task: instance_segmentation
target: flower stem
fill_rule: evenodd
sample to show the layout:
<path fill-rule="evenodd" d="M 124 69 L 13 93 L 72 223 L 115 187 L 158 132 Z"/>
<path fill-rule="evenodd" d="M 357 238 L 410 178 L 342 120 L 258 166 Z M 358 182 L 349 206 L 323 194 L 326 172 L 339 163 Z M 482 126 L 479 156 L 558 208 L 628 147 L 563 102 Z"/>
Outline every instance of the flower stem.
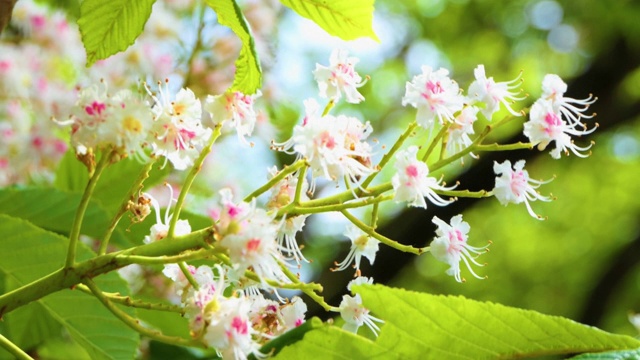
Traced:
<path fill-rule="evenodd" d="M 71 229 L 69 238 L 70 242 L 65 263 L 66 268 L 72 267 L 75 263 L 77 244 L 79 238 L 84 215 L 87 209 L 90 199 L 102 172 L 110 163 L 113 152 L 113 150 L 109 149 L 103 153 L 103 155 L 96 167 L 87 184 L 80 203 L 78 206 Z"/>
<path fill-rule="evenodd" d="M 221 128 L 222 124 L 216 124 L 212 135 L 208 143 L 202 150 L 199 156 L 195 161 L 181 188 L 181 190 L 174 208 L 174 212 L 170 221 L 169 228 L 167 234 L 167 238 L 173 238 L 174 233 L 177 222 L 179 220 L 180 212 L 190 188 L 194 181 L 203 164 L 205 159 L 210 152 L 213 145 L 221 133 Z"/>
<path fill-rule="evenodd" d="M 433 191 L 440 195 L 456 197 L 475 198 L 484 198 L 493 196 L 493 192 L 484 190 L 477 191 L 461 190 L 438 190 L 436 189 Z"/>
<path fill-rule="evenodd" d="M 259 196 L 271 188 L 280 181 L 290 174 L 293 173 L 300 168 L 305 165 L 305 160 L 301 159 L 290 165 L 286 167 L 275 176 L 266 183 L 260 187 L 244 198 L 244 202 L 250 202 L 254 198 Z"/>
<path fill-rule="evenodd" d="M 424 248 L 417 248 L 410 246 L 401 244 L 378 233 L 371 227 L 368 226 L 345 210 L 342 210 L 341 213 L 355 225 L 368 235 L 376 239 L 382 243 L 386 245 L 401 251 L 406 252 L 412 253 L 417 255 L 421 255 L 425 251 Z"/>
<path fill-rule="evenodd" d="M 217 251 L 218 250 L 202 249 L 201 250 L 191 251 L 176 255 L 170 256 L 155 256 L 151 257 L 147 256 L 125 255 L 119 255 L 115 257 L 119 261 L 126 261 L 132 263 L 144 265 L 153 265 L 175 263 L 198 259 L 203 259 Z"/>
<path fill-rule="evenodd" d="M 13 355 L 16 359 L 21 360 L 34 360 L 34 359 L 13 343 L 1 334 L 0 335 L 0 346 L 6 350 Z"/>
<path fill-rule="evenodd" d="M 332 98 L 327 104 L 323 111 L 322 116 L 323 117 L 327 115 L 328 114 L 335 104 L 335 99 Z"/>
<path fill-rule="evenodd" d="M 306 176 L 307 167 L 306 162 L 302 167 L 299 173 L 297 181 L 296 186 L 294 197 L 293 204 L 298 205 L 300 202 L 302 191 L 303 186 Z"/>
<path fill-rule="evenodd" d="M 481 144 L 477 145 L 474 151 L 480 152 L 483 151 L 507 151 L 512 150 L 529 149 L 533 149 L 533 143 L 528 143 L 518 142 L 511 144 L 500 144 L 496 143 L 490 144 Z"/>
<path fill-rule="evenodd" d="M 118 293 L 107 293 L 103 292 L 102 294 L 109 300 L 114 303 L 116 303 L 131 307 L 159 311 L 172 312 L 180 314 L 184 316 L 185 312 L 184 308 L 180 306 L 171 304 L 155 303 L 151 303 L 147 302 L 137 299 L 133 299 L 129 296 L 123 296 Z M 93 294 L 91 290 L 86 285 L 82 284 L 77 284 L 75 288 L 76 289 L 85 293 L 89 294 Z"/>
<path fill-rule="evenodd" d="M 102 255 L 106 254 L 107 248 L 111 237 L 122 216 L 124 215 L 129 208 L 129 201 L 133 199 L 134 194 L 142 189 L 143 182 L 147 179 L 156 160 L 155 158 L 148 162 L 144 167 L 126 195 L 120 207 L 114 216 L 109 227 L 106 231 L 101 243 L 98 253 L 98 255 Z"/>
<path fill-rule="evenodd" d="M 393 156 L 398 150 L 402 145 L 407 138 L 412 134 L 418 123 L 414 122 L 410 123 L 406 130 L 401 134 L 392 147 L 383 157 L 380 161 L 377 166 L 378 169 L 383 169 Z M 378 170 L 367 177 L 361 186 L 364 190 L 372 182 L 379 172 Z"/>
<path fill-rule="evenodd" d="M 318 295 L 314 289 L 309 287 L 304 287 L 300 289 L 300 290 L 321 306 L 327 311 L 338 311 L 338 308 L 332 306 L 328 304 L 322 296 Z M 288 268 L 285 264 L 279 262 L 281 268 L 284 274 L 295 284 L 304 284 L 300 280 L 297 275 L 292 272 Z"/>
<path fill-rule="evenodd" d="M 443 138 L 450 125 L 451 124 L 445 124 L 441 129 L 436 136 L 431 142 L 427 150 L 424 155 L 423 155 L 421 160 L 422 162 L 426 162 L 432 153 L 440 139 Z"/>
<path fill-rule="evenodd" d="M 132 317 L 112 303 L 102 292 L 91 279 L 85 279 L 84 283 L 91 291 L 96 298 L 110 311 L 119 319 L 128 326 L 142 335 L 146 336 L 154 340 L 170 344 L 182 346 L 203 347 L 200 343 L 182 338 L 165 335 L 158 331 L 146 328 L 141 325 L 138 320 Z"/>
<path fill-rule="evenodd" d="M 199 289 L 199 285 L 195 279 L 192 275 L 184 261 L 182 261 L 178 263 L 178 265 L 185 277 L 194 289 L 197 290 Z"/>

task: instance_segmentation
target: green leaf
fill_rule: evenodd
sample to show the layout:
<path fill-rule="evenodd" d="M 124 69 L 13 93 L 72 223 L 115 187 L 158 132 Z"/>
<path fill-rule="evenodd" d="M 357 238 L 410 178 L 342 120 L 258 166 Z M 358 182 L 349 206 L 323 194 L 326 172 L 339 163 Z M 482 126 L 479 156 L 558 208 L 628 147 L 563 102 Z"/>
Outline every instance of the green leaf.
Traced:
<path fill-rule="evenodd" d="M 365 338 L 343 330 L 332 325 L 324 324 L 305 333 L 302 340 L 285 347 L 272 359 L 277 360 L 294 359 L 317 360 L 334 359 L 342 359 L 346 360 L 355 359 L 389 359 L 400 358 L 393 351 L 379 346 L 374 342 Z"/>
<path fill-rule="evenodd" d="M 239 37 L 242 42 L 242 47 L 238 58 L 235 63 L 236 69 L 234 82 L 230 91 L 238 91 L 247 94 L 254 94 L 261 87 L 262 81 L 262 71 L 255 47 L 255 43 L 248 24 L 235 0 L 205 0 L 206 4 L 216 12 L 219 23 L 228 27 Z"/>
<path fill-rule="evenodd" d="M 89 178 L 87 169 L 76 157 L 74 149 L 69 149 L 62 158 L 56 170 L 54 183 L 54 187 L 61 190 L 82 192 L 86 186 Z"/>
<path fill-rule="evenodd" d="M 638 349 L 608 352 L 583 354 L 570 359 L 577 360 L 635 360 L 640 359 L 640 347 Z"/>
<path fill-rule="evenodd" d="M 18 189 L 13 188 L 9 189 L 0 189 L 0 213 L 28 220 L 41 228 L 63 234 L 68 234 L 75 216 L 76 210 L 81 199 L 81 194 L 76 192 L 69 192 L 46 188 L 26 188 Z M 105 231 L 110 224 L 111 218 L 98 202 L 91 200 L 85 215 L 81 233 L 99 239 L 103 237 Z M 132 244 L 120 229 L 113 233 L 113 241 L 123 247 L 128 247 Z"/>
<path fill-rule="evenodd" d="M 100 0 L 82 0 L 80 7 L 80 16 L 78 23 L 87 56 L 87 66 L 90 66 L 98 60 L 104 59 L 120 51 L 127 49 L 142 32 L 145 24 L 150 15 L 155 0 L 112 0 L 108 1 Z"/>
<path fill-rule="evenodd" d="M 533 311 L 507 307 L 499 304 L 480 302 L 459 297 L 439 296 L 385 287 L 381 285 L 360 285 L 352 288 L 363 297 L 363 303 L 374 315 L 386 321 L 375 344 L 406 358 L 489 359 L 518 358 L 636 348 L 640 346 L 640 340 L 627 336 L 611 334 L 595 328 L 577 323 L 569 319 L 541 314 Z"/>
<path fill-rule="evenodd" d="M 339 37 L 344 40 L 351 40 L 363 37 L 369 37 L 379 42 L 379 40 L 372 27 L 374 7 L 374 0 L 352 0 L 348 1 L 338 0 L 280 0 L 282 4 L 292 9 L 301 16 L 311 20 L 331 35 Z"/>
<path fill-rule="evenodd" d="M 62 290 L 35 301 L 41 311 L 67 329 L 72 338 L 84 348 L 92 359 L 134 359 L 139 340 L 138 334 L 117 319 L 95 298 L 78 291 Z M 68 243 L 66 238 L 44 230 L 24 220 L 0 214 L 0 232 L 3 236 L 0 246 L 0 254 L 12 254 L 0 257 L 0 273 L 9 280 L 6 284 L 12 284 L 18 288 L 61 268 L 64 264 Z M 119 292 L 124 295 L 128 294 L 127 284 L 114 271 L 94 279 L 102 290 L 110 292 Z M 88 259 L 96 255 L 85 246 L 78 243 L 78 259 Z M 123 309 L 131 315 L 136 315 L 132 308 Z M 13 316 L 11 311 L 5 316 Z M 11 335 L 12 329 L 7 330 Z"/>
<path fill-rule="evenodd" d="M 91 359 L 84 349 L 78 344 L 70 339 L 57 338 L 46 341 L 42 346 L 40 346 L 37 350 L 38 357 L 42 359 L 53 360 L 65 360 L 69 359 L 80 360 L 91 360 Z"/>
<path fill-rule="evenodd" d="M 145 165 L 131 159 L 125 159 L 108 167 L 102 174 L 94 191 L 93 199 L 100 201 L 101 205 L 108 211 L 109 215 L 113 215 L 120 205 L 135 179 L 137 179 Z M 74 151 L 70 150 L 64 156 L 56 172 L 54 186 L 62 190 L 79 192 L 83 192 L 88 181 L 88 175 L 86 167 L 76 159 Z M 169 174 L 173 168 L 169 165 L 163 166 L 157 163 L 149 173 L 149 177 L 144 181 L 145 189 L 149 189 L 155 185 L 161 183 Z"/>

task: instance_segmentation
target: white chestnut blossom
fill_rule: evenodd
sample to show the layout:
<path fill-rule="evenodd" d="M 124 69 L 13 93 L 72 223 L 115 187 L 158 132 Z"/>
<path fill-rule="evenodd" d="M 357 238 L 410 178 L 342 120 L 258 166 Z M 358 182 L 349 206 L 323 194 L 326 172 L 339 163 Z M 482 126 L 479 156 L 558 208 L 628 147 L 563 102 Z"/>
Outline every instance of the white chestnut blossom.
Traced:
<path fill-rule="evenodd" d="M 348 51 L 337 49 L 331 53 L 330 60 L 330 65 L 327 67 L 316 63 L 316 68 L 313 72 L 314 77 L 318 84 L 320 97 L 325 98 L 340 99 L 343 92 L 348 103 L 359 103 L 364 100 L 363 95 L 358 92 L 357 88 L 365 84 L 359 74 L 355 71 L 354 67 L 360 60 L 355 57 L 348 57 Z"/>
<path fill-rule="evenodd" d="M 455 117 L 454 121 L 447 130 L 448 136 L 446 148 L 447 153 L 454 154 L 459 152 L 469 147 L 473 143 L 469 135 L 474 134 L 474 130 L 473 125 L 477 119 L 478 108 L 474 106 L 467 106 Z M 472 153 L 471 156 L 476 157 Z"/>
<path fill-rule="evenodd" d="M 521 83 L 520 76 L 508 82 L 500 82 L 496 83 L 492 77 L 487 78 L 485 74 L 485 70 L 483 65 L 478 65 L 474 71 L 475 79 L 468 88 L 468 95 L 470 99 L 484 103 L 486 106 L 479 111 L 490 121 L 494 113 L 499 111 L 501 102 L 509 112 L 515 116 L 521 116 L 521 114 L 512 109 L 510 103 L 519 100 L 523 100 L 525 97 L 518 97 L 519 91 L 515 91 Z"/>
<path fill-rule="evenodd" d="M 336 181 L 344 176 L 355 184 L 362 177 L 368 175 L 374 171 L 371 165 L 371 147 L 365 140 L 373 132 L 369 122 L 363 123 L 355 118 L 342 115 L 336 116 L 329 115 L 319 116 L 319 106 L 314 99 L 305 100 L 306 115 L 303 120 L 303 124 L 295 127 L 291 138 L 282 144 L 275 144 L 281 151 L 297 153 L 299 158 L 305 158 L 308 162 L 314 177 L 322 176 L 329 180 Z"/>
<path fill-rule="evenodd" d="M 254 101 L 262 95 L 259 89 L 255 94 L 251 95 L 244 94 L 240 92 L 229 92 L 215 96 L 209 95 L 206 100 L 204 106 L 205 111 L 210 113 L 214 124 L 223 123 L 225 127 L 235 129 L 239 138 L 246 143 L 245 136 L 250 136 L 253 132 L 257 119 L 258 115 L 254 108 Z"/>
<path fill-rule="evenodd" d="M 579 123 L 568 123 L 562 119 L 562 112 L 554 110 L 553 102 L 541 98 L 535 102 L 530 111 L 530 119 L 524 125 L 524 135 L 527 136 L 532 144 L 537 146 L 539 150 L 544 150 L 551 141 L 555 141 L 555 147 L 550 154 L 555 159 L 559 159 L 562 152 L 569 156 L 569 151 L 579 157 L 583 158 L 589 156 L 585 152 L 591 148 L 592 144 L 585 147 L 581 147 L 575 144 L 570 136 L 578 136 L 587 135 L 595 131 L 596 127 L 589 130 L 581 130 L 576 128 L 583 125 Z"/>
<path fill-rule="evenodd" d="M 434 190 L 451 190 L 456 187 L 447 187 L 440 185 L 438 180 L 429 176 L 429 170 L 426 164 L 416 158 L 418 147 L 412 146 L 406 150 L 397 152 L 395 165 L 396 173 L 392 179 L 392 183 L 395 193 L 394 198 L 396 202 L 408 201 L 410 206 L 427 208 L 425 197 L 432 203 L 439 206 L 446 206 L 455 200 L 445 200 L 436 194 Z"/>
<path fill-rule="evenodd" d="M 458 84 L 448 77 L 449 71 L 443 68 L 434 71 L 430 66 L 422 66 L 422 74 L 414 76 L 411 82 L 406 82 L 406 93 L 402 100 L 402 106 L 410 105 L 417 108 L 417 115 L 416 120 L 419 125 L 426 129 L 433 129 L 435 118 L 441 124 L 454 121 L 454 114 L 458 111 L 462 109 L 465 99 L 461 94 Z"/>
<path fill-rule="evenodd" d="M 460 270 L 460 262 L 463 261 L 473 276 L 479 279 L 483 279 L 475 273 L 471 267 L 471 263 L 480 266 L 484 266 L 475 260 L 476 256 L 485 252 L 488 245 L 483 247 L 475 247 L 468 244 L 468 234 L 470 227 L 468 223 L 462 220 L 462 215 L 456 215 L 451 220 L 451 225 L 447 224 L 436 216 L 432 220 L 438 227 L 436 230 L 436 236 L 430 246 L 430 252 L 436 259 L 449 265 L 451 267 L 447 270 L 447 274 L 453 276 L 459 282 L 464 282 Z"/>
<path fill-rule="evenodd" d="M 542 93 L 541 98 L 550 101 L 555 112 L 560 112 L 571 125 L 575 125 L 579 124 L 583 127 L 585 126 L 580 123 L 580 118 L 592 118 L 594 114 L 585 115 L 584 112 L 588 110 L 589 106 L 597 100 L 592 94 L 587 98 L 579 100 L 573 98 L 565 97 L 564 94 L 567 90 L 567 85 L 558 75 L 552 74 L 546 74 L 542 82 Z"/>
<path fill-rule="evenodd" d="M 337 268 L 332 270 L 341 271 L 346 269 L 353 263 L 355 263 L 355 268 L 357 272 L 359 271 L 360 263 L 363 256 L 368 259 L 370 264 L 374 263 L 376 254 L 379 248 L 379 241 L 369 236 L 353 224 L 348 224 L 344 235 L 348 237 L 351 242 L 350 251 L 344 260 L 340 263 L 336 263 Z"/>
<path fill-rule="evenodd" d="M 251 303 L 248 299 L 243 297 L 237 298 L 232 297 L 230 298 L 222 298 L 217 303 L 217 309 L 209 313 L 208 324 L 204 337 L 206 343 L 214 348 L 222 358 L 227 359 L 243 360 L 247 359 L 250 354 L 254 354 L 258 359 L 265 356 L 259 352 L 260 344 L 254 339 L 254 335 L 258 332 L 253 328 L 249 317 L 249 313 L 251 308 Z"/>
<path fill-rule="evenodd" d="M 203 127 L 201 120 L 202 114 L 201 103 L 190 89 L 181 89 L 176 95 L 174 100 L 169 99 L 167 84 L 164 89 L 159 87 L 159 98 L 149 92 L 155 102 L 152 109 L 155 121 L 153 130 L 155 138 L 153 142 L 153 154 L 159 156 L 165 156 L 177 170 L 183 170 L 192 165 L 194 160 L 199 154 L 200 149 L 205 145 L 211 134 L 211 129 Z"/>
<path fill-rule="evenodd" d="M 278 232 L 278 226 L 273 220 L 273 216 L 267 214 L 266 210 L 256 208 L 254 202 L 250 204 L 243 202 L 239 204 L 234 203 L 228 190 L 221 191 L 223 208 L 220 212 L 216 228 L 221 230 L 217 233 L 221 237 L 218 245 L 228 250 L 230 259 L 233 265 L 233 275 L 237 278 L 241 277 L 247 269 L 251 268 L 260 277 L 263 282 L 267 279 L 271 279 L 284 282 L 290 282 L 281 269 L 279 262 L 283 260 L 276 239 Z"/>
<path fill-rule="evenodd" d="M 552 181 L 541 181 L 530 179 L 528 172 L 524 169 L 525 161 L 523 160 L 516 162 L 512 169 L 510 160 L 507 160 L 502 163 L 494 162 L 494 171 L 497 175 L 493 192 L 496 198 L 501 204 L 505 206 L 510 203 L 518 204 L 524 202 L 530 215 L 535 218 L 542 219 L 542 217 L 534 213 L 529 202 L 537 200 L 546 201 L 551 201 L 551 198 L 540 195 L 536 189 L 541 185 Z"/>
<path fill-rule="evenodd" d="M 356 334 L 360 326 L 365 325 L 377 336 L 380 329 L 375 322 L 384 323 L 384 321 L 369 314 L 369 310 L 363 306 L 361 297 L 358 293 L 353 296 L 344 294 L 339 307 L 340 314 L 345 322 L 342 328 Z M 359 277 L 349 282 L 348 287 L 349 291 L 352 285 L 367 283 L 367 284 L 371 284 L 374 280 L 364 277 Z"/>

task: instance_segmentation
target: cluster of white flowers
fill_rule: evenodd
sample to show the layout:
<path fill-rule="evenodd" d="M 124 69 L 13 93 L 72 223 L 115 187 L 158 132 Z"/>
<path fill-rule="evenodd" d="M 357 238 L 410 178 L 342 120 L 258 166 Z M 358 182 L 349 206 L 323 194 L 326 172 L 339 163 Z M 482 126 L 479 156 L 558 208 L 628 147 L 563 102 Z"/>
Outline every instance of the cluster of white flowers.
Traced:
<path fill-rule="evenodd" d="M 78 100 L 68 121 L 58 122 L 64 125 L 72 125 L 71 143 L 78 154 L 83 155 L 98 150 L 111 148 L 126 156 L 132 156 L 139 159 L 149 159 L 145 149 L 149 149 L 149 155 L 166 157 L 177 170 L 184 170 L 191 164 L 211 134 L 211 129 L 204 128 L 201 123 L 202 111 L 200 102 L 190 89 L 181 89 L 173 100 L 169 99 L 166 89 L 160 88 L 159 98 L 152 94 L 153 104 L 150 106 L 141 95 L 136 95 L 128 90 L 121 90 L 112 95 L 108 93 L 107 86 L 104 82 L 80 91 Z"/>
<path fill-rule="evenodd" d="M 227 290 L 236 288 L 228 275 L 229 269 L 219 265 L 213 268 L 203 265 L 197 268 L 188 264 L 187 271 L 195 283 L 191 283 L 177 264 L 167 264 L 162 272 L 174 282 L 174 287 L 185 308 L 185 316 L 189 321 L 190 332 L 193 337 L 202 340 L 205 344 L 214 348 L 224 359 L 246 359 L 251 354 L 258 358 L 265 357 L 259 350 L 262 343 L 300 325 L 305 321 L 306 305 L 299 297 L 293 297 L 289 302 L 278 302 L 266 298 L 258 292 L 245 294 L 241 291 Z"/>
<path fill-rule="evenodd" d="M 524 133 L 529 139 L 533 145 L 538 145 L 539 150 L 544 150 L 551 141 L 555 142 L 556 147 L 551 152 L 551 156 L 555 159 L 559 159 L 562 152 L 568 155 L 570 151 L 578 157 L 587 157 L 584 153 L 590 149 L 592 145 L 584 147 L 579 146 L 574 143 L 571 136 L 580 136 L 587 135 L 596 130 L 598 124 L 589 130 L 579 121 L 583 118 L 592 118 L 595 114 L 585 114 L 589 106 L 598 100 L 592 96 L 585 99 L 579 100 L 563 96 L 568 86 L 556 75 L 550 74 L 545 76 L 542 85 L 543 92 L 541 98 L 537 100 L 531 108 L 529 121 L 524 124 Z"/>

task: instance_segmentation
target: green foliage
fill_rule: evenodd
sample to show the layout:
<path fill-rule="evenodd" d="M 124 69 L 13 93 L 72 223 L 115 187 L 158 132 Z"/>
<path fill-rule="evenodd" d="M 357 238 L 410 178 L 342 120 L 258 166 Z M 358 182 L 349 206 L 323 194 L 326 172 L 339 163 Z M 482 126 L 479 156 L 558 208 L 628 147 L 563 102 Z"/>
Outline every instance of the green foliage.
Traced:
<path fill-rule="evenodd" d="M 151 13 L 152 6 L 156 0 L 141 0 L 137 1 L 119 0 L 106 1 L 100 0 L 83 0 L 80 6 L 80 16 L 78 23 L 87 56 L 87 66 L 91 66 L 98 60 L 104 59 L 129 47 L 142 32 L 145 24 Z"/>
<path fill-rule="evenodd" d="M 36 0 L 36 2 L 48 5 L 51 7 L 63 10 L 67 15 L 67 16 L 71 18 L 76 19 L 80 16 L 80 0 Z"/>
<path fill-rule="evenodd" d="M 317 327 L 305 334 L 303 340 L 286 347 L 272 359 L 274 360 L 293 359 L 316 359 L 320 360 L 331 359 L 371 359 L 375 358 L 394 359 L 400 359 L 400 354 L 395 353 L 394 350 L 386 349 L 380 346 L 376 343 L 370 340 L 328 324 L 324 324 L 323 326 Z"/>
<path fill-rule="evenodd" d="M 98 200 L 103 207 L 108 211 L 109 215 L 113 214 L 120 205 L 129 189 L 130 191 L 131 184 L 139 175 L 145 166 L 136 161 L 121 161 L 109 166 L 102 175 L 96 187 L 93 199 Z M 72 150 L 65 154 L 56 172 L 54 186 L 60 190 L 83 192 L 88 180 L 88 175 L 86 167 L 76 159 Z M 150 171 L 149 176 L 144 183 L 146 188 L 150 188 L 162 182 L 171 171 L 172 167 L 168 164 L 164 167 L 159 164 Z"/>
<path fill-rule="evenodd" d="M 385 322 L 375 343 L 377 347 L 385 349 L 401 358 L 445 358 L 450 359 L 515 358 L 636 348 L 640 345 L 640 340 L 626 336 L 612 334 L 559 317 L 545 315 L 532 311 L 506 307 L 498 304 L 481 302 L 460 297 L 438 296 L 385 287 L 381 285 L 361 285 L 353 288 L 362 296 L 364 305 Z M 351 349 L 341 348 L 346 354 L 350 353 Z"/>
<path fill-rule="evenodd" d="M 44 229 L 66 235 L 69 231 L 82 195 L 77 192 L 71 192 L 45 188 L 23 188 L 21 189 L 0 189 L 0 213 L 24 219 Z M 111 218 L 105 209 L 97 201 L 91 201 L 85 216 L 82 233 L 97 239 L 101 238 L 109 225 Z M 119 229 L 113 235 L 114 242 L 121 246 L 130 246 L 131 244 Z"/>
<path fill-rule="evenodd" d="M 639 349 L 618 351 L 590 354 L 584 354 L 571 358 L 577 360 L 635 360 L 640 358 L 640 347 Z"/>
<path fill-rule="evenodd" d="M 363 37 L 369 37 L 379 42 L 379 40 L 372 27 L 373 14 L 374 8 L 374 0 L 354 0 L 350 1 L 334 0 L 281 0 L 282 4 L 292 9 L 301 16 L 313 21 L 331 35 L 339 37 L 344 40 L 351 40 Z"/>
<path fill-rule="evenodd" d="M 36 319 L 38 328 L 57 324 L 65 327 L 73 339 L 85 349 L 92 359 L 130 359 L 134 356 L 139 340 L 137 333 L 119 321 L 95 298 L 74 290 L 63 290 L 44 297 L 18 310 L 6 314 L 7 322 L 5 329 L 10 338 L 16 336 L 18 340 L 27 341 L 22 337 L 30 335 L 28 319 Z M 63 266 L 69 240 L 63 237 L 44 230 L 24 220 L 0 214 L 0 230 L 4 235 L 0 245 L 0 253 L 13 255 L 3 257 L 0 267 L 0 274 L 5 277 L 7 286 L 20 287 L 59 269 Z M 127 284 L 114 272 L 113 272 L 95 279 L 99 287 L 105 291 L 128 294 Z M 87 259 L 96 255 L 80 243 L 79 250 L 79 259 Z M 124 309 L 129 315 L 136 313 L 131 309 Z M 18 315 L 17 322 L 10 317 Z"/>
<path fill-rule="evenodd" d="M 205 0 L 208 6 L 216 12 L 219 23 L 228 27 L 239 37 L 242 42 L 242 47 L 238 58 L 235 63 L 236 69 L 235 78 L 230 91 L 239 91 L 245 94 L 253 94 L 262 86 L 262 72 L 255 46 L 254 40 L 247 22 L 235 0 Z"/>

